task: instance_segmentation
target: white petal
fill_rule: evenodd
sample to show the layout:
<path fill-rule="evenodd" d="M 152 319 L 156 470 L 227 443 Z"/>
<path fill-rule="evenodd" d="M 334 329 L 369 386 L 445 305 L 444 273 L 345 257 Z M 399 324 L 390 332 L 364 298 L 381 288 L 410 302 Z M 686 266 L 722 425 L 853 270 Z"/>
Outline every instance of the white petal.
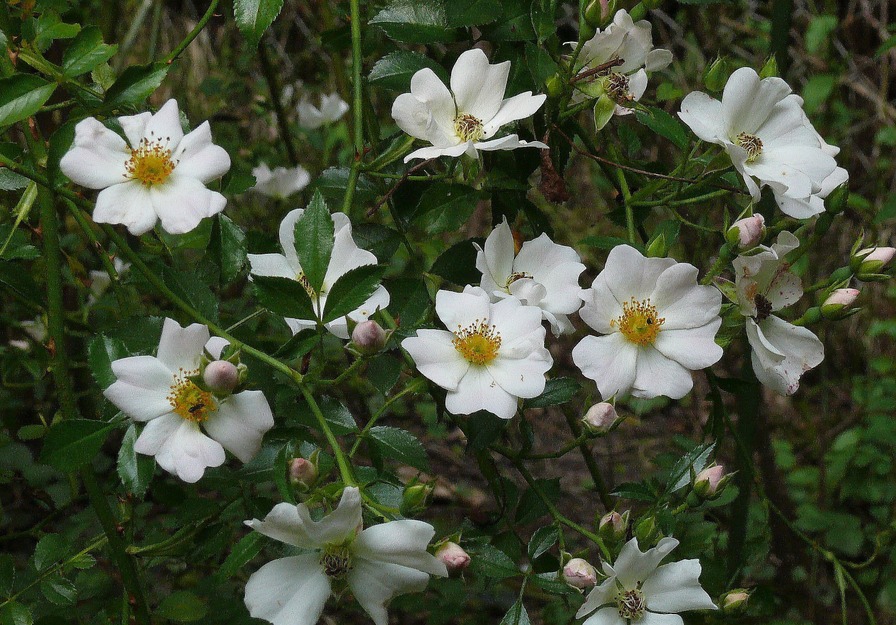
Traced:
<path fill-rule="evenodd" d="M 202 425 L 210 436 L 244 463 L 252 459 L 261 447 L 263 435 L 275 425 L 269 404 L 261 391 L 248 390 L 232 395 L 219 403 L 218 410 Z"/>
<path fill-rule="evenodd" d="M 540 303 L 541 307 L 555 315 L 567 315 L 578 311 L 582 304 L 578 280 L 585 267 L 576 251 L 570 247 L 553 243 L 545 233 L 537 238 L 524 243 L 514 263 L 514 270 L 532 275 L 537 282 L 544 286 L 546 292 L 544 300 Z"/>
<path fill-rule="evenodd" d="M 594 330 L 603 334 L 611 334 L 618 331 L 611 323 L 623 315 L 623 309 L 621 304 L 612 293 L 606 283 L 606 275 L 598 275 L 590 289 L 585 289 L 580 292 L 580 296 L 585 303 L 579 311 L 580 317 Z"/>
<path fill-rule="evenodd" d="M 645 68 L 648 72 L 652 72 L 662 70 L 672 63 L 673 59 L 673 55 L 670 50 L 662 49 L 653 49 L 647 55 L 645 61 Z"/>
<path fill-rule="evenodd" d="M 220 359 L 224 349 L 231 343 L 222 337 L 211 336 L 203 348 L 215 359 Z"/>
<path fill-rule="evenodd" d="M 420 373 L 441 387 L 450 391 L 455 389 L 470 367 L 470 363 L 461 356 L 452 343 L 453 333 L 435 329 L 419 329 L 416 337 L 410 337 L 403 340 L 401 345 L 412 357 Z"/>
<path fill-rule="evenodd" d="M 296 279 L 296 273 L 291 266 L 284 255 L 271 253 L 272 254 L 246 254 L 250 264 L 250 272 L 255 275 L 262 276 L 280 277 L 292 279 Z"/>
<path fill-rule="evenodd" d="M 82 120 L 77 124 L 72 148 L 62 158 L 59 164 L 61 171 L 75 183 L 93 189 L 101 189 L 123 182 L 128 179 L 125 165 L 130 157 L 128 146 L 120 136 L 106 127 L 93 117 Z"/>
<path fill-rule="evenodd" d="M 591 613 L 600 607 L 613 602 L 618 591 L 614 577 L 610 577 L 592 589 L 588 594 L 585 601 L 576 613 L 575 618 L 580 618 Z"/>
<path fill-rule="evenodd" d="M 211 217 L 223 210 L 226 205 L 226 198 L 220 193 L 207 189 L 198 179 L 178 176 L 176 170 L 164 185 L 154 185 L 150 191 L 153 206 L 161 221 L 163 229 L 170 234 L 183 234 L 194 230 L 203 218 Z"/>
<path fill-rule="evenodd" d="M 701 327 L 718 317 L 722 299 L 721 293 L 717 288 L 710 286 L 701 286 L 697 284 L 697 268 L 687 263 L 678 263 L 662 273 L 657 282 L 657 287 L 650 298 L 658 313 L 665 321 L 662 327 L 663 331 Z"/>
<path fill-rule="evenodd" d="M 533 96 L 531 90 L 504 100 L 495 114 L 491 119 L 483 120 L 484 139 L 492 137 L 499 128 L 511 122 L 527 118 L 533 115 L 543 104 L 547 96 L 542 94 Z"/>
<path fill-rule="evenodd" d="M 165 318 L 156 357 L 172 371 L 177 372 L 180 368 L 187 372 L 198 370 L 200 357 L 204 348 L 210 337 L 207 326 L 200 324 L 192 324 L 184 328 L 171 318 Z"/>
<path fill-rule="evenodd" d="M 112 361 L 112 370 L 118 379 L 103 392 L 104 396 L 128 416 L 137 421 L 146 421 L 158 417 L 171 411 L 172 407 L 167 397 L 173 382 L 173 373 L 156 358 L 149 356 L 137 356 Z"/>
<path fill-rule="evenodd" d="M 484 248 L 477 253 L 476 267 L 483 275 L 482 288 L 490 293 L 497 289 L 504 289 L 508 279 L 513 270 L 514 258 L 514 245 L 513 236 L 505 217 L 499 225 L 494 228 L 485 241 Z"/>
<path fill-rule="evenodd" d="M 637 347 L 626 339 L 621 333 L 616 332 L 605 336 L 586 336 L 573 348 L 572 355 L 573 361 L 579 368 L 584 376 L 595 381 L 603 399 L 608 399 L 616 395 L 625 396 L 629 393 L 636 377 L 639 351 Z"/>
<path fill-rule="evenodd" d="M 445 128 L 437 123 L 432 111 L 430 103 L 422 101 L 416 96 L 410 93 L 398 95 L 392 107 L 392 116 L 403 131 L 416 138 L 428 141 L 436 146 L 445 147 L 457 144 L 457 138 L 453 132 L 453 128 Z M 453 100 L 449 104 L 446 100 L 445 105 L 452 108 L 445 110 L 453 116 Z M 447 93 L 447 91 L 437 77 L 433 78 Z M 446 134 L 448 130 L 452 130 L 451 135 Z M 440 91 L 438 87 L 433 88 Z"/>
<path fill-rule="evenodd" d="M 419 159 L 427 159 L 437 158 L 441 156 L 458 157 L 466 152 L 472 143 L 459 143 L 449 147 L 426 147 L 416 150 L 405 156 L 404 161 L 406 163 L 412 160 Z"/>
<path fill-rule="evenodd" d="M 228 153 L 221 147 L 213 144 L 209 123 L 206 121 L 183 138 L 173 155 L 176 164 L 175 175 L 194 178 L 205 184 L 222 176 L 230 169 L 231 161 Z"/>
<path fill-rule="evenodd" d="M 148 422 L 135 442 L 134 449 L 139 453 L 146 455 L 155 456 L 167 442 L 177 431 L 185 421 L 179 415 L 169 412 L 166 414 Z"/>
<path fill-rule="evenodd" d="M 147 121 L 142 136 L 150 142 L 158 141 L 170 149 L 174 150 L 184 136 L 180 121 L 180 116 L 176 100 L 170 99 Z"/>
<path fill-rule="evenodd" d="M 687 95 L 682 102 L 679 117 L 702 140 L 713 143 L 722 143 L 722 139 L 726 134 L 722 113 L 722 103 L 703 92 L 692 92 Z"/>
<path fill-rule="evenodd" d="M 512 134 L 500 138 L 488 141 L 476 142 L 473 145 L 476 150 L 488 151 L 505 150 L 512 150 L 520 148 L 529 148 L 550 149 L 547 145 L 539 141 L 530 141 L 520 140 L 516 134 Z"/>
<path fill-rule="evenodd" d="M 722 104 L 724 121 L 728 130 L 736 134 L 740 132 L 754 133 L 769 116 L 774 106 L 791 92 L 790 86 L 780 78 L 772 77 L 760 80 L 757 73 L 751 68 L 741 68 L 732 73 L 723 91 Z"/>
<path fill-rule="evenodd" d="M 175 474 L 181 479 L 190 483 L 198 481 L 202 476 L 206 468 L 220 466 L 225 460 L 225 454 L 221 445 L 203 434 L 196 423 L 181 418 L 181 423 L 161 445 L 155 455 L 157 463 L 164 469 Z M 144 453 L 141 449 L 139 438 L 135 445 L 135 450 Z M 153 422 L 146 425 L 148 429 Z"/>
<path fill-rule="evenodd" d="M 426 551 L 435 531 L 430 524 L 415 520 L 398 520 L 368 527 L 360 533 L 352 547 L 355 556 L 374 562 L 389 563 L 411 568 L 433 575 L 444 577 L 448 575 L 445 564 Z"/>
<path fill-rule="evenodd" d="M 619 615 L 616 606 L 606 607 L 599 610 L 581 624 L 583 625 L 627 625 L 627 622 Z M 641 625 L 642 621 L 637 623 Z"/>
<path fill-rule="evenodd" d="M 487 123 L 495 116 L 502 104 L 511 63 L 507 61 L 493 65 L 489 64 L 488 58 L 481 49 L 475 48 L 463 53 L 459 56 L 451 72 L 450 84 L 459 113 L 468 113 Z"/>
<path fill-rule="evenodd" d="M 683 625 L 683 618 L 677 614 L 663 614 L 651 612 L 652 611 L 647 610 L 638 622 L 638 625 Z"/>
<path fill-rule="evenodd" d="M 676 361 L 668 358 L 660 352 L 652 347 L 639 349 L 636 378 L 633 384 L 633 396 L 641 398 L 651 398 L 659 396 L 665 396 L 675 399 L 680 399 L 690 392 L 693 386 L 693 381 L 690 371 Z"/>
<path fill-rule="evenodd" d="M 354 562 L 354 566 L 347 576 L 347 583 L 353 594 L 361 606 L 370 616 L 376 625 L 388 625 L 388 616 L 385 604 L 396 595 L 425 590 L 430 575 L 417 570 L 393 564 L 358 559 Z"/>
<path fill-rule="evenodd" d="M 503 358 L 499 355 L 496 359 L 487 365 L 489 373 L 500 386 L 511 395 L 521 398 L 531 398 L 536 397 L 544 391 L 546 381 L 544 376 L 553 364 L 550 354 L 547 350 L 539 350 L 532 353 L 524 359 L 517 359 L 511 360 Z"/>
<path fill-rule="evenodd" d="M 699 370 L 715 364 L 724 355 L 721 347 L 715 343 L 714 338 L 721 324 L 721 319 L 717 317 L 716 320 L 704 326 L 682 330 L 666 330 L 665 326 L 659 333 L 652 347 L 668 358 L 691 370 Z"/>
<path fill-rule="evenodd" d="M 374 254 L 357 246 L 352 237 L 352 230 L 350 224 L 346 223 L 344 227 L 336 229 L 330 260 L 324 279 L 324 288 L 328 289 L 335 283 L 338 278 L 353 269 L 363 266 L 376 264 L 377 260 Z M 336 219 L 342 213 L 337 213 L 332 216 Z"/>
<path fill-rule="evenodd" d="M 642 588 L 649 611 L 669 613 L 705 609 L 716 609 L 715 605 L 698 580 L 702 569 L 698 559 L 689 559 L 664 565 L 657 568 L 644 583 Z"/>
<path fill-rule="evenodd" d="M 665 270 L 676 264 L 674 260 L 669 258 L 646 258 L 634 248 L 628 245 L 620 245 L 613 248 L 609 254 L 604 269 L 599 276 L 603 276 L 609 289 L 620 304 L 629 301 L 632 297 L 637 301 L 642 301 L 651 296 L 656 288 L 658 279 Z"/>
<path fill-rule="evenodd" d="M 516 298 L 504 298 L 491 306 L 490 322 L 501 336 L 501 348 L 499 352 L 502 356 L 512 358 L 521 358 L 525 357 L 536 348 L 544 348 L 545 331 L 541 324 L 541 310 L 534 306 L 524 306 Z"/>
<path fill-rule="evenodd" d="M 425 104 L 431 115 L 431 123 L 437 128 L 430 128 L 427 132 L 427 140 L 434 135 L 440 135 L 444 137 L 455 136 L 453 128 L 454 122 L 457 112 L 454 99 L 450 91 L 432 70 L 427 67 L 415 73 L 411 80 L 410 87 L 411 93 L 416 99 Z"/>
<path fill-rule="evenodd" d="M 122 224 L 126 226 L 131 234 L 138 236 L 147 232 L 152 229 L 157 221 L 157 217 L 148 188 L 137 181 L 132 180 L 108 187 L 99 193 L 93 213 L 93 220 L 97 223 Z"/>
<path fill-rule="evenodd" d="M 488 322 L 491 309 L 489 296 L 484 291 L 457 293 L 444 290 L 437 291 L 435 307 L 437 315 L 444 325 L 452 332 L 456 331 L 459 325 L 462 329 L 477 320 Z"/>
<path fill-rule="evenodd" d="M 789 395 L 795 393 L 799 386 L 799 380 L 802 374 L 820 364 L 824 357 L 824 344 L 807 328 L 796 326 L 774 316 L 770 316 L 757 325 L 751 325 L 749 319 L 747 326 L 748 338 L 753 349 L 753 368 L 760 382 L 783 395 Z M 785 357 L 776 363 L 776 352 Z"/>
<path fill-rule="evenodd" d="M 276 625 L 316 625 L 326 602 L 331 593 L 330 581 L 320 566 L 318 553 L 278 559 L 270 562 L 251 575 L 245 587 L 245 603 L 251 616 L 268 621 Z"/>
<path fill-rule="evenodd" d="M 144 112 L 136 115 L 119 117 L 118 121 L 122 128 L 129 143 L 132 148 L 137 148 L 143 139 L 146 126 L 148 122 L 152 117 L 152 113 L 148 112 Z"/>
<path fill-rule="evenodd" d="M 634 589 L 639 582 L 644 582 L 656 569 L 660 561 L 680 544 L 676 538 L 665 537 L 658 542 L 657 546 L 642 553 L 639 548 L 637 538 L 633 538 L 624 545 L 617 559 L 613 564 L 613 568 L 620 583 L 627 589 Z"/>
<path fill-rule="evenodd" d="M 275 505 L 273 509 L 267 514 L 263 520 L 253 519 L 245 522 L 246 525 L 266 536 L 290 545 L 310 549 L 324 546 L 313 539 L 307 534 L 296 505 L 284 502 Z"/>
<path fill-rule="evenodd" d="M 517 413 L 518 399 L 501 388 L 485 368 L 480 366 L 471 366 L 454 391 L 449 391 L 446 398 L 446 409 L 453 414 L 471 414 L 479 410 L 485 410 L 503 419 L 511 419 Z"/>

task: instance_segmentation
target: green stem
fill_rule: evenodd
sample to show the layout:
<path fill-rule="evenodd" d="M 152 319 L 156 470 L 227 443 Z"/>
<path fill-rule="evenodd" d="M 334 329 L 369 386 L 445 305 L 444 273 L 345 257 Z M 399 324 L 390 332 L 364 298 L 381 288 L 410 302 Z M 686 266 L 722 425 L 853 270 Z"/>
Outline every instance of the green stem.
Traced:
<path fill-rule="evenodd" d="M 424 378 L 416 378 L 409 383 L 404 389 L 386 401 L 374 414 L 367 423 L 359 434 L 349 453 L 349 457 L 353 457 L 370 430 L 391 405 L 406 395 L 420 390 L 428 384 Z"/>
<path fill-rule="evenodd" d="M 119 282 L 120 278 L 108 254 L 106 254 L 101 243 L 83 213 L 77 209 L 69 199 L 63 197 L 63 200 L 69 207 L 71 213 L 82 231 L 89 240 L 92 248 L 95 252 L 104 268 L 110 277 L 112 289 L 116 296 L 120 308 L 123 312 L 127 310 L 127 304 Z"/>
<path fill-rule="evenodd" d="M 352 52 L 352 72 L 353 94 L 352 110 L 353 114 L 353 136 L 354 158 L 352 162 L 342 208 L 343 213 L 350 214 L 353 199 L 362 164 L 362 157 L 364 152 L 362 90 L 362 65 L 360 0 L 350 0 L 350 9 Z"/>
<path fill-rule="evenodd" d="M 608 488 L 602 474 L 592 453 L 586 439 L 578 443 L 581 455 L 588 469 L 604 508 L 608 511 L 612 510 L 615 506 L 615 502 L 611 496 Z M 575 415 L 570 410 L 564 410 L 564 415 L 571 432 L 575 435 L 579 435 L 579 438 L 586 434 L 580 434 L 581 428 Z"/>
<path fill-rule="evenodd" d="M 357 484 L 352 471 L 351 466 L 334 434 L 328 424 L 319 406 L 313 396 L 305 385 L 299 385 L 302 394 L 311 409 L 333 452 L 342 480 L 346 486 L 355 486 Z"/>
<path fill-rule="evenodd" d="M 733 255 L 733 248 L 726 242 L 720 249 L 717 259 L 711 268 L 700 282 L 701 285 L 706 285 L 711 284 L 713 279 L 726 267 L 731 260 Z"/>
<path fill-rule="evenodd" d="M 213 15 L 220 0 L 211 0 L 208 9 L 185 39 L 168 54 L 162 61 L 170 65 L 181 53 L 183 53 L 186 49 L 205 27 Z"/>
<path fill-rule="evenodd" d="M 266 44 L 262 42 L 259 46 L 259 61 L 270 92 L 271 100 L 280 134 L 286 148 L 289 161 L 292 166 L 297 166 L 299 162 L 298 152 L 289 129 L 288 121 L 282 104 L 281 97 L 282 90 Z"/>

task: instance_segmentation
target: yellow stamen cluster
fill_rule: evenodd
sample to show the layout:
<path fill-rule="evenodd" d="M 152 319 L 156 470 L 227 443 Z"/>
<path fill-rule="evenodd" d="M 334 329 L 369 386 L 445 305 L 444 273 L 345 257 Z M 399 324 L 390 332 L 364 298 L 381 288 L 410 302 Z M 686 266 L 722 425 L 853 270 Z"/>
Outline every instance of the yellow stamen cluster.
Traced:
<path fill-rule="evenodd" d="M 629 341 L 640 346 L 647 346 L 654 343 L 665 320 L 664 318 L 659 318 L 656 307 L 651 304 L 650 299 L 640 302 L 633 299 L 623 304 L 623 314 L 618 318 L 611 321 L 610 325 L 617 328 Z"/>
<path fill-rule="evenodd" d="M 312 299 L 312 300 L 317 296 L 314 290 L 311 286 L 309 281 L 303 271 L 296 276 L 296 279 L 301 285 Z"/>
<path fill-rule="evenodd" d="M 641 618 L 646 610 L 646 602 L 642 592 L 638 589 L 622 591 L 617 595 L 616 600 L 618 613 L 621 618 L 626 619 L 636 620 Z"/>
<path fill-rule="evenodd" d="M 472 115 L 465 113 L 459 113 L 454 120 L 454 127 L 456 135 L 463 141 L 478 141 L 482 139 L 484 134 L 483 124 L 480 119 Z"/>
<path fill-rule="evenodd" d="M 455 333 L 455 337 L 452 341 L 455 348 L 466 360 L 475 365 L 485 365 L 492 361 L 496 358 L 501 345 L 501 336 L 494 326 L 487 325 L 485 321 L 478 319 L 463 329 L 459 324 Z"/>
<path fill-rule="evenodd" d="M 174 412 L 186 420 L 198 423 L 203 422 L 209 418 L 210 414 L 217 410 L 217 405 L 211 393 L 201 389 L 188 378 L 198 374 L 198 370 L 187 372 L 181 369 L 175 376 L 167 398 L 171 405 Z"/>
<path fill-rule="evenodd" d="M 747 162 L 754 162 L 762 152 L 763 144 L 761 140 L 758 136 L 744 132 L 742 132 L 736 136 L 736 143 L 746 151 L 748 155 Z"/>
<path fill-rule="evenodd" d="M 126 177 L 138 180 L 145 186 L 164 183 L 177 165 L 171 158 L 171 150 L 166 147 L 167 143 L 157 140 L 150 141 L 144 137 L 137 148 L 131 150 L 131 155 L 126 164 Z"/>

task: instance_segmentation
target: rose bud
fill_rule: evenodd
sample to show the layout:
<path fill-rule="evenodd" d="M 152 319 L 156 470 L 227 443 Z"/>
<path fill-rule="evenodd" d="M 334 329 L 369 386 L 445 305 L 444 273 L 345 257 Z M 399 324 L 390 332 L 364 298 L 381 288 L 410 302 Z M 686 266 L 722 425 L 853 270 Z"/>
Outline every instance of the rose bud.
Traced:
<path fill-rule="evenodd" d="M 726 240 L 732 245 L 744 250 L 753 248 L 760 244 L 766 233 L 764 221 L 764 217 L 760 214 L 756 214 L 736 221 L 729 229 L 726 234 Z"/>
<path fill-rule="evenodd" d="M 289 480 L 295 486 L 308 490 L 314 486 L 318 476 L 318 469 L 313 461 L 303 458 L 295 458 L 290 462 L 289 469 Z"/>
<path fill-rule="evenodd" d="M 603 434 L 609 432 L 619 419 L 617 412 L 612 404 L 605 402 L 601 402 L 592 406 L 586 413 L 581 421 L 586 429 L 593 434 Z"/>
<path fill-rule="evenodd" d="M 416 483 L 406 487 L 403 493 L 401 511 L 406 516 L 410 516 L 423 510 L 429 502 L 433 489 L 431 485 L 423 483 Z"/>
<path fill-rule="evenodd" d="M 439 560 L 444 563 L 450 575 L 454 576 L 459 574 L 468 567 L 471 561 L 471 557 L 461 546 L 453 542 L 449 541 L 442 544 L 435 552 L 435 557 Z"/>
<path fill-rule="evenodd" d="M 852 312 L 849 308 L 855 301 L 860 292 L 858 289 L 850 288 L 842 288 L 833 290 L 821 306 L 821 313 L 825 318 L 833 320 L 845 318 Z"/>
<path fill-rule="evenodd" d="M 223 360 L 216 360 L 209 363 L 206 367 L 203 373 L 203 380 L 210 390 L 217 393 L 230 393 L 238 386 L 240 379 L 240 373 L 238 367 L 229 361 Z"/>
<path fill-rule="evenodd" d="M 625 538 L 628 530 L 630 512 L 628 510 L 621 514 L 615 511 L 610 512 L 604 515 L 600 520 L 598 526 L 598 532 L 601 537 L 609 541 L 618 542 Z"/>
<path fill-rule="evenodd" d="M 370 320 L 358 323 L 355 327 L 352 333 L 352 342 L 359 352 L 368 355 L 372 355 L 377 353 L 383 349 L 387 341 L 387 335 L 384 329 L 375 321 Z"/>
<path fill-rule="evenodd" d="M 698 473 L 694 479 L 693 490 L 701 499 L 708 500 L 714 499 L 719 496 L 734 474 L 724 474 L 724 466 L 720 465 L 714 465 L 704 469 Z"/>
<path fill-rule="evenodd" d="M 750 595 L 749 591 L 745 589 L 734 589 L 724 594 L 719 600 L 719 606 L 724 613 L 736 613 L 742 611 L 745 607 L 749 599 Z"/>
<path fill-rule="evenodd" d="M 590 588 L 596 585 L 597 575 L 595 568 L 585 560 L 580 558 L 572 558 L 566 564 L 563 569 L 562 574 L 563 580 L 569 585 L 580 590 Z"/>
<path fill-rule="evenodd" d="M 882 273 L 893 258 L 896 251 L 893 247 L 875 247 L 861 250 L 854 255 L 851 261 L 851 265 L 856 274 L 858 279 L 864 281 L 878 281 L 890 278 Z"/>

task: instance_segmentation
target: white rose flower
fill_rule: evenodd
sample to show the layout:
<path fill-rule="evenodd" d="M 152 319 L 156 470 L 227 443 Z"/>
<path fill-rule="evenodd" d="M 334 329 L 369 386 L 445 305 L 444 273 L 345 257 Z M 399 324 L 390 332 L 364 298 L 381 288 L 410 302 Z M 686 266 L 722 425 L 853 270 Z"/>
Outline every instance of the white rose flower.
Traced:
<path fill-rule="evenodd" d="M 307 505 L 277 504 L 263 520 L 254 519 L 245 523 L 262 534 L 306 551 L 300 555 L 273 560 L 251 575 L 245 589 L 245 602 L 251 616 L 269 621 L 275 625 L 314 625 L 319 619 L 334 584 L 344 581 L 356 599 L 377 625 L 388 625 L 386 603 L 396 595 L 424 590 L 431 575 L 447 577 L 446 565 L 427 552 L 427 547 L 434 534 L 434 528 L 427 523 L 414 520 L 397 520 L 362 529 L 361 498 L 357 488 L 349 487 L 344 490 L 338 507 L 319 521 L 313 521 Z"/>
<path fill-rule="evenodd" d="M 721 102 L 701 92 L 690 93 L 684 98 L 679 116 L 700 139 L 723 146 L 743 178 L 754 200 L 759 200 L 761 186 L 770 186 L 782 212 L 796 218 L 807 218 L 824 211 L 823 199 L 835 188 L 848 179 L 847 171 L 837 167 L 834 157 L 840 149 L 826 144 L 811 125 L 802 108 L 802 101 L 781 78 L 771 77 L 760 80 L 756 72 L 749 68 L 741 68 L 733 73 L 726 84 Z"/>
<path fill-rule="evenodd" d="M 484 249 L 477 246 L 476 268 L 482 273 L 481 287 L 496 300 L 511 297 L 519 299 L 523 304 L 541 308 L 543 317 L 550 323 L 554 336 L 575 331 L 567 316 L 576 312 L 582 304 L 578 279 L 585 268 L 575 250 L 570 247 L 556 244 L 545 234 L 524 243 L 516 256 L 513 235 L 506 219 L 495 228 L 485 241 Z"/>
<path fill-rule="evenodd" d="M 210 336 L 207 326 L 194 324 L 184 328 L 171 319 L 166 318 L 156 356 L 135 356 L 112 361 L 111 368 L 117 380 L 104 391 L 105 397 L 135 421 L 147 423 L 133 447 L 138 453 L 155 456 L 156 462 L 164 469 L 191 483 L 198 481 L 207 467 L 218 467 L 225 461 L 225 448 L 244 463 L 250 461 L 259 450 L 264 433 L 273 427 L 274 421 L 268 402 L 261 391 L 244 391 L 222 398 L 197 386 L 190 378 L 200 374 L 200 359 L 204 349 L 217 359 L 228 342 L 223 339 Z"/>
<path fill-rule="evenodd" d="M 641 625 L 682 625 L 683 621 L 677 613 L 690 610 L 718 609 L 700 584 L 701 564 L 696 558 L 658 565 L 679 543 L 677 539 L 666 537 L 661 539 L 655 547 L 645 552 L 640 551 L 637 539 L 633 538 L 624 545 L 614 564 L 603 563 L 603 570 L 607 578 L 589 593 L 585 602 L 577 612 L 576 619 L 591 614 L 581 625 L 627 625 L 634 623 Z"/>
<path fill-rule="evenodd" d="M 779 235 L 776 243 L 770 247 L 762 246 L 758 254 L 737 257 L 733 262 L 738 300 L 741 312 L 746 318 L 746 334 L 752 349 L 752 365 L 758 381 L 782 395 L 792 395 L 798 388 L 801 375 L 821 363 L 824 357 L 824 345 L 808 328 L 793 325 L 770 313 L 797 302 L 803 294 L 800 277 L 789 271 L 783 257 L 799 246 L 798 238 L 784 230 Z"/>
<path fill-rule="evenodd" d="M 479 410 L 486 410 L 503 419 L 510 419 L 516 414 L 519 398 L 533 398 L 541 394 L 545 386 L 545 374 L 552 364 L 552 357 L 544 347 L 545 331 L 541 324 L 542 310 L 536 307 L 523 305 L 513 297 L 492 303 L 488 294 L 480 288 L 467 286 L 462 294 L 441 290 L 436 294 L 436 313 L 449 331 L 434 329 L 419 329 L 416 336 L 403 340 L 402 347 L 412 356 L 420 373 L 447 391 L 446 408 L 451 414 L 470 414 Z"/>
<path fill-rule="evenodd" d="M 404 162 L 416 159 L 427 159 L 443 156 L 457 157 L 463 154 L 476 158 L 478 150 L 509 150 L 525 147 L 548 148 L 539 141 L 526 142 L 521 140 L 514 134 L 491 140 L 501 127 L 511 122 L 532 116 L 544 103 L 546 96 L 525 92 L 504 100 L 510 68 L 510 61 L 491 65 L 482 49 L 471 49 L 459 56 L 451 72 L 450 91 L 431 69 L 425 68 L 415 73 L 411 81 L 411 92 L 397 97 L 392 108 L 392 116 L 403 131 L 416 138 L 430 142 L 432 146 L 419 149 L 406 156 Z"/>
<path fill-rule="evenodd" d="M 271 170 L 267 164 L 263 162 L 253 169 L 252 173 L 256 180 L 256 184 L 250 190 L 272 198 L 284 199 L 306 187 L 310 182 L 310 173 L 299 165 L 293 168 L 277 167 Z"/>
<path fill-rule="evenodd" d="M 288 278 L 300 282 L 309 293 L 318 315 L 324 310 L 329 290 L 338 279 L 350 270 L 366 265 L 377 264 L 375 255 L 358 247 L 352 237 L 352 229 L 349 219 L 344 213 L 336 212 L 331 215 L 334 224 L 335 238 L 330 260 L 320 293 L 313 293 L 308 284 L 294 245 L 295 238 L 294 229 L 296 223 L 304 213 L 304 209 L 295 209 L 286 215 L 280 225 L 279 238 L 284 254 L 248 254 L 251 274 L 257 275 Z M 390 299 L 389 292 L 380 284 L 367 301 L 346 316 L 357 323 L 365 321 L 379 309 L 388 306 Z M 349 339 L 346 317 L 342 317 L 324 325 L 330 332 L 342 339 Z M 317 320 L 284 319 L 294 334 L 308 328 L 315 328 Z"/>
<path fill-rule="evenodd" d="M 337 121 L 348 111 L 349 106 L 337 93 L 321 95 L 321 103 L 319 107 L 312 104 L 308 96 L 303 96 L 296 107 L 298 114 L 298 123 L 303 128 L 313 130 Z"/>
<path fill-rule="evenodd" d="M 667 258 L 647 258 L 629 245 L 620 245 L 611 250 L 603 270 L 596 278 L 591 288 L 583 292 L 584 305 L 579 312 L 581 318 L 602 336 L 586 336 L 572 351 L 573 360 L 585 376 L 595 381 L 603 398 L 632 395 L 641 399 L 663 395 L 677 400 L 687 394 L 693 386 L 691 371 L 711 366 L 721 358 L 723 351 L 713 340 L 720 326 L 721 293 L 714 287 L 697 285 L 697 267 Z"/>
<path fill-rule="evenodd" d="M 592 38 L 583 45 L 576 65 L 580 72 L 618 60 L 619 65 L 609 68 L 594 79 L 588 78 L 577 82 L 573 102 L 582 101 L 584 96 L 599 97 L 604 95 L 616 103 L 614 115 L 630 115 L 634 109 L 623 105 L 635 101 L 639 101 L 647 87 L 648 73 L 662 70 L 672 62 L 673 56 L 669 50 L 653 48 L 651 24 L 645 20 L 634 21 L 624 8 L 615 13 L 613 22 L 602 32 L 599 28 Z M 576 42 L 571 42 L 566 45 L 576 46 Z"/>
<path fill-rule="evenodd" d="M 94 118 L 87 118 L 77 124 L 73 146 L 60 161 L 60 170 L 74 182 L 91 189 L 102 189 L 97 198 L 93 218 L 96 223 L 124 224 L 132 235 L 147 233 L 160 220 L 164 230 L 173 234 L 182 234 L 193 230 L 202 219 L 220 213 L 226 205 L 226 198 L 219 193 L 206 188 L 205 184 L 223 175 L 230 169 L 230 157 L 224 149 L 213 144 L 209 123 L 205 122 L 186 136 L 182 131 L 177 102 L 169 99 L 155 115 L 147 112 L 118 118 L 128 142 Z"/>

